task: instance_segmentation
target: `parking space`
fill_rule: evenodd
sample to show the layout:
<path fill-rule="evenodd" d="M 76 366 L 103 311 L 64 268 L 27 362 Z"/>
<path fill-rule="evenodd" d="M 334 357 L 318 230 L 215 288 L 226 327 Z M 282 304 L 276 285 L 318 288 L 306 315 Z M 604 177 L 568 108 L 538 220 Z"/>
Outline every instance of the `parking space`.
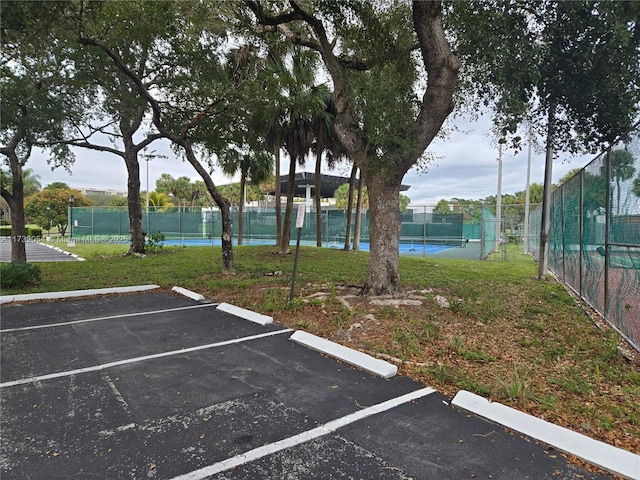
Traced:
<path fill-rule="evenodd" d="M 76 255 L 72 254 L 52 245 L 48 245 L 29 239 L 25 239 L 25 245 L 27 261 L 31 263 L 46 262 L 75 261 L 80 261 L 85 260 Z M 11 262 L 11 242 L 9 237 L 0 237 L 0 262 Z"/>
<path fill-rule="evenodd" d="M 382 378 L 290 340 L 293 331 L 273 324 L 263 325 L 220 310 L 217 305 L 195 301 L 178 295 L 154 292 L 32 303 L 14 303 L 2 306 L 2 370 L 1 374 L 2 438 L 0 461 L 2 479 L 232 479 L 410 479 L 502 478 L 507 479 L 585 479 L 607 478 L 570 464 L 559 451 L 451 405 L 451 399 L 405 377 Z"/>

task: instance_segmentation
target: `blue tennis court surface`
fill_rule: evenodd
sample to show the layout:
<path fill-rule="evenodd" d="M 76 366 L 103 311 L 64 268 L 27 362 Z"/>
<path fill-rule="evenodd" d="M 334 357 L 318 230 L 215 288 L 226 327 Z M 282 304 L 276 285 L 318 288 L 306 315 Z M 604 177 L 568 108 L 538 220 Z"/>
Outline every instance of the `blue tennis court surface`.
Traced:
<path fill-rule="evenodd" d="M 435 254 L 456 248 L 461 245 L 439 245 L 424 243 L 401 243 L 399 249 L 400 253 L 407 254 Z M 164 246 L 221 246 L 221 239 L 184 239 L 166 240 L 159 243 Z M 242 245 L 270 245 L 274 244 L 273 240 L 245 239 Z M 344 247 L 344 243 L 331 242 L 325 246 L 329 248 L 340 249 Z M 360 251 L 370 251 L 370 244 L 367 242 L 360 242 Z M 311 245 L 316 246 L 315 242 L 305 242 L 300 245 Z M 462 245 L 462 238 L 458 241 Z M 290 244 L 295 246 L 295 241 Z"/>

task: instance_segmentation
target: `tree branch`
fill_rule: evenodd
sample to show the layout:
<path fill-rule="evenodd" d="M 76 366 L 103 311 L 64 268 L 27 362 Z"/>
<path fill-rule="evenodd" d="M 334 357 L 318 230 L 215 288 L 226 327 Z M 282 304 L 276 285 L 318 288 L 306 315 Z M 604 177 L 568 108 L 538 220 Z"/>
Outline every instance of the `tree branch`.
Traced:
<path fill-rule="evenodd" d="M 442 6 L 440 1 L 427 2 L 423 1 L 413 1 L 413 14 L 414 26 L 420 45 L 423 59 L 428 78 L 428 84 L 423 97 L 419 114 L 416 120 L 418 128 L 418 149 L 423 152 L 437 134 L 445 120 L 454 107 L 452 98 L 460 65 L 460 61 L 450 47 L 445 35 L 442 23 Z"/>
<path fill-rule="evenodd" d="M 225 100 L 225 95 L 212 102 L 208 105 L 195 116 L 190 122 L 186 124 L 182 131 L 180 135 L 181 137 L 186 138 L 189 131 L 197 126 L 211 111 L 215 106 Z"/>
<path fill-rule="evenodd" d="M 8 204 L 11 205 L 13 201 L 13 197 L 11 193 L 3 186 L 1 186 L 0 189 L 0 196 L 7 201 Z"/>
<path fill-rule="evenodd" d="M 62 144 L 62 145 L 66 145 L 83 148 L 99 151 L 110 153 L 123 157 L 124 153 L 114 148 L 90 143 L 90 142 L 80 139 L 70 139 L 68 140 L 64 140 L 53 142 L 47 142 L 39 143 L 36 145 L 43 147 Z"/>
<path fill-rule="evenodd" d="M 80 44 L 94 46 L 100 49 L 111 58 L 117 68 L 130 78 L 137 88 L 139 93 L 150 106 L 153 113 L 153 122 L 160 132 L 168 131 L 164 125 L 161 118 L 161 111 L 157 101 L 155 99 L 148 91 L 141 80 L 122 60 L 113 50 L 103 43 L 91 38 L 81 35 L 78 40 Z"/>
<path fill-rule="evenodd" d="M 307 36 L 294 31 L 287 25 L 283 24 L 277 25 L 277 29 L 292 43 L 310 48 L 319 52 L 322 52 L 322 46 L 318 41 Z"/>
<path fill-rule="evenodd" d="M 292 11 L 276 16 L 269 16 L 265 13 L 261 3 L 259 1 L 247 0 L 245 2 L 254 13 L 258 22 L 262 25 L 275 27 L 292 43 L 307 47 L 319 52 L 324 56 L 330 55 L 335 62 L 344 68 L 362 71 L 370 70 L 372 64 L 361 59 L 357 59 L 340 56 L 336 56 L 333 52 L 335 45 L 335 40 L 330 42 L 323 24 L 321 20 L 303 9 L 296 0 L 290 0 Z M 293 30 L 287 24 L 296 20 L 304 22 L 310 26 L 318 37 L 315 39 Z"/>
<path fill-rule="evenodd" d="M 4 154 L 8 157 L 10 152 L 14 152 L 18 145 L 24 138 L 26 135 L 26 131 L 23 126 L 18 125 L 14 134 L 7 144 L 8 145 L 0 147 L 0 153 Z"/>
<path fill-rule="evenodd" d="M 263 25 L 276 26 L 284 23 L 288 23 L 295 20 L 303 20 L 303 19 L 299 12 L 294 11 L 272 17 L 266 15 L 261 2 L 257 0 L 245 0 L 245 4 L 251 9 L 259 23 Z"/>

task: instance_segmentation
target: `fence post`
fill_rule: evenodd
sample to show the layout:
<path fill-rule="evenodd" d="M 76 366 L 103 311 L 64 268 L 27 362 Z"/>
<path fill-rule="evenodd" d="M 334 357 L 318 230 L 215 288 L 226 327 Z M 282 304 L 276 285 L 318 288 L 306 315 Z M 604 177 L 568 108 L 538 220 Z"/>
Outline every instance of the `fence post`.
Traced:
<path fill-rule="evenodd" d="M 610 304 L 609 291 L 609 247 L 609 235 L 611 220 L 611 212 L 612 208 L 611 199 L 611 146 L 607 151 L 605 156 L 606 168 L 606 185 L 605 214 L 604 251 L 605 249 L 604 266 L 604 311 L 603 313 L 605 317 L 611 319 L 609 315 Z"/>
<path fill-rule="evenodd" d="M 566 248 L 565 241 L 566 237 L 565 224 L 565 188 L 564 184 L 560 187 L 560 191 L 561 213 L 561 222 L 562 226 L 561 230 L 562 240 L 562 281 L 566 284 Z"/>
<path fill-rule="evenodd" d="M 481 206 L 481 211 L 480 234 L 480 259 L 483 260 L 485 259 L 485 216 L 484 203 L 482 203 Z"/>
<path fill-rule="evenodd" d="M 426 216 L 427 212 L 426 211 L 427 207 L 428 206 L 424 205 L 423 210 L 423 257 L 426 256 Z"/>
<path fill-rule="evenodd" d="M 579 177 L 580 181 L 579 186 L 579 193 L 580 197 L 579 208 L 579 213 L 580 217 L 579 224 L 579 276 L 580 274 L 579 283 L 579 291 L 580 297 L 584 298 L 584 274 L 583 276 L 584 262 L 583 255 L 585 254 L 584 249 L 584 171 L 584 167 L 579 173 Z"/>

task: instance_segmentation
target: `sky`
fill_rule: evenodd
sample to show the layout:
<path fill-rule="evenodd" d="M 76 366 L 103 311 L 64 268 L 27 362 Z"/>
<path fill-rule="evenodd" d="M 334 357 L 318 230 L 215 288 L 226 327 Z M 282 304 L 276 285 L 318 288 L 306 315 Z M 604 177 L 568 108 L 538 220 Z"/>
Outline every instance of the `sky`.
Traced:
<path fill-rule="evenodd" d="M 435 157 L 435 162 L 430 165 L 426 174 L 413 169 L 404 176 L 403 184 L 411 187 L 403 193 L 409 197 L 412 204 L 436 204 L 439 200 L 452 198 L 479 199 L 496 194 L 498 179 L 498 149 L 490 134 L 491 122 L 487 115 L 474 120 L 464 117 L 450 117 L 447 121 L 457 128 L 447 139 L 436 139 L 428 149 Z M 76 163 L 71 167 L 72 175 L 60 168 L 52 171 L 43 152 L 35 151 L 25 167 L 33 169 L 35 174 L 40 176 L 42 188 L 53 182 L 65 182 L 72 188 L 90 188 L 126 191 L 127 171 L 123 160 L 118 156 L 85 149 L 75 149 Z M 154 191 L 156 179 L 163 173 L 169 173 L 174 177 L 187 176 L 193 181 L 201 179 L 191 165 L 174 154 L 171 150 L 167 141 L 157 141 L 149 149 L 168 158 L 155 158 L 148 163 L 148 175 L 149 189 Z M 526 146 L 520 152 L 502 151 L 503 167 L 502 194 L 513 194 L 526 189 L 527 162 L 528 152 Z M 555 182 L 573 168 L 581 168 L 594 158 L 594 156 L 571 156 L 560 153 L 553 166 L 553 181 Z M 533 150 L 531 165 L 531 183 L 544 183 L 544 152 Z M 223 185 L 239 180 L 222 174 L 221 169 L 215 169 L 211 177 L 216 185 Z M 141 160 L 141 190 L 147 191 L 147 163 Z M 325 169 L 324 173 L 349 176 L 350 166 L 344 166 L 332 171 Z M 314 172 L 314 161 L 310 159 L 305 167 L 299 167 L 298 171 Z M 282 154 L 281 171 L 284 175 L 288 170 L 288 158 Z"/>

